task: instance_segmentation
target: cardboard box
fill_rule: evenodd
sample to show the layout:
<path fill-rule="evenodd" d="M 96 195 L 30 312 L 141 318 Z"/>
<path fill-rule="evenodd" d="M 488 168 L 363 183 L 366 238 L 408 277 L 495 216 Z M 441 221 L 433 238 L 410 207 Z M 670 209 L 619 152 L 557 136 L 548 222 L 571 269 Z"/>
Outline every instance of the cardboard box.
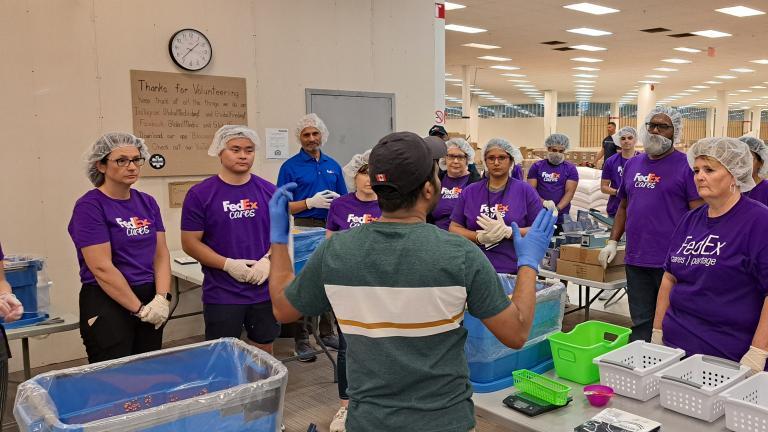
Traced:
<path fill-rule="evenodd" d="M 560 253 L 559 258 L 563 260 L 593 265 L 600 265 L 598 258 L 601 248 L 585 248 L 578 245 L 562 245 L 560 248 Z M 617 253 L 615 258 L 611 263 L 609 267 L 616 266 L 624 266 L 625 250 L 625 246 L 622 245 L 617 248 Z"/>
<path fill-rule="evenodd" d="M 568 261 L 562 259 L 558 259 L 557 264 L 557 273 L 561 275 L 570 276 L 582 279 L 600 282 L 612 282 L 618 280 L 626 279 L 625 266 L 613 266 L 603 269 L 601 265 L 592 265 L 583 263 Z M 561 248 L 561 256 L 564 248 Z"/>

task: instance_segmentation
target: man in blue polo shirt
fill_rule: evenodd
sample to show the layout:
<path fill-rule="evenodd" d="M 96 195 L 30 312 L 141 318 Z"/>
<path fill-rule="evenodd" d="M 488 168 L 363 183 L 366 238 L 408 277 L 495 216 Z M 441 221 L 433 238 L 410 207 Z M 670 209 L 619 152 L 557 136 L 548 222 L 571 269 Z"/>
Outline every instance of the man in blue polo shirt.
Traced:
<path fill-rule="evenodd" d="M 329 133 L 325 124 L 316 114 L 311 113 L 301 117 L 296 127 L 296 134 L 301 146 L 298 154 L 285 161 L 280 169 L 277 182 L 278 187 L 294 181 L 298 185 L 293 194 L 293 201 L 288 204 L 296 226 L 325 227 L 329 206 L 334 199 L 347 194 L 347 190 L 340 165 L 333 159 L 321 151 L 321 147 L 327 142 Z M 314 350 L 310 345 L 307 329 L 297 326 L 295 340 L 295 349 L 300 361 L 315 361 Z M 323 343 L 338 349 L 338 337 L 333 334 L 332 326 L 326 314 L 320 318 L 320 333 Z"/>

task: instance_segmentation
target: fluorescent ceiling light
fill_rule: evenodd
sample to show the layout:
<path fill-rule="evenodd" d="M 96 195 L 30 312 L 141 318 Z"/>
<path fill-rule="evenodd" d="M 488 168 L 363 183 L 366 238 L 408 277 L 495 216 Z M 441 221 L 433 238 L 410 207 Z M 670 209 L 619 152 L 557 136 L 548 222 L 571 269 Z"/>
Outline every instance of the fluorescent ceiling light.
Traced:
<path fill-rule="evenodd" d="M 756 89 L 766 89 L 766 87 L 765 86 L 755 85 L 757 86 L 752 86 L 749 88 Z"/>
<path fill-rule="evenodd" d="M 517 70 L 521 69 L 519 67 L 511 66 L 497 65 L 491 66 L 492 69 L 505 70 Z"/>
<path fill-rule="evenodd" d="M 593 88 L 596 86 L 592 85 L 581 84 L 577 84 L 573 86 L 576 88 Z"/>
<path fill-rule="evenodd" d="M 689 96 L 692 94 L 690 93 L 682 92 L 677 94 L 680 96 Z"/>
<path fill-rule="evenodd" d="M 748 93 L 752 92 L 752 90 L 746 89 L 745 89 L 736 90 L 739 92 L 742 93 Z"/>
<path fill-rule="evenodd" d="M 565 8 L 595 15 L 601 15 L 613 13 L 620 12 L 620 10 L 602 6 L 590 3 L 585 2 L 579 3 L 562 6 Z"/>
<path fill-rule="evenodd" d="M 698 53 L 703 51 L 698 49 L 693 48 L 683 47 L 678 47 L 673 49 L 675 50 L 690 53 Z"/>
<path fill-rule="evenodd" d="M 709 29 L 711 30 L 696 31 L 691 33 L 696 35 L 705 37 L 710 38 L 714 38 L 727 37 L 732 36 L 731 34 Z"/>
<path fill-rule="evenodd" d="M 476 33 L 486 32 L 488 30 L 484 29 L 478 28 L 460 25 L 454 24 L 445 24 L 445 30 L 449 30 L 454 31 L 473 34 Z"/>
<path fill-rule="evenodd" d="M 735 6 L 726 8 L 716 9 L 715 11 L 734 16 L 739 17 L 745 17 L 765 14 L 765 12 L 747 7 L 743 6 Z"/>
<path fill-rule="evenodd" d="M 570 48 L 575 49 L 594 52 L 595 51 L 602 51 L 607 50 L 607 48 L 589 45 L 573 45 L 575 46 L 570 46 Z"/>
<path fill-rule="evenodd" d="M 654 70 L 664 72 L 674 72 L 678 71 L 678 69 L 665 67 L 661 67 L 657 68 L 654 68 Z"/>
<path fill-rule="evenodd" d="M 734 68 L 729 70 L 732 71 L 742 73 L 747 73 L 754 72 L 754 70 L 746 68 Z"/>
<path fill-rule="evenodd" d="M 513 86 L 517 87 L 524 88 L 535 88 L 535 85 L 529 84 L 516 84 Z"/>
<path fill-rule="evenodd" d="M 597 78 L 598 76 L 599 75 L 589 74 L 575 74 L 572 76 L 582 78 Z"/>
<path fill-rule="evenodd" d="M 692 61 L 683 59 L 675 58 L 671 58 L 667 59 L 663 59 L 662 61 L 664 62 L 677 64 L 681 64 L 692 63 Z"/>
<path fill-rule="evenodd" d="M 585 71 L 598 71 L 601 69 L 597 68 L 584 66 L 580 66 L 578 67 L 573 67 L 572 69 L 576 70 Z"/>
<path fill-rule="evenodd" d="M 524 83 L 528 83 L 531 81 L 516 79 L 511 79 L 506 81 L 509 81 L 507 82 Z"/>
<path fill-rule="evenodd" d="M 588 84 L 595 83 L 595 81 L 591 80 L 575 80 L 572 82 L 577 83 L 584 83 Z"/>
<path fill-rule="evenodd" d="M 445 78 L 444 81 L 451 82 L 462 82 L 462 80 L 457 78 Z"/>
<path fill-rule="evenodd" d="M 639 83 L 650 84 L 654 84 L 659 83 L 659 81 L 647 80 L 640 80 Z"/>
<path fill-rule="evenodd" d="M 576 57 L 578 58 L 573 58 L 570 60 L 575 61 L 591 63 L 600 62 L 604 61 L 602 59 L 598 59 L 586 57 Z"/>
<path fill-rule="evenodd" d="M 493 61 L 501 61 L 501 62 L 505 61 L 509 61 L 512 59 L 511 58 L 492 56 L 479 56 L 481 57 L 476 57 L 479 59 Z"/>
<path fill-rule="evenodd" d="M 697 85 L 691 87 L 694 87 L 692 88 L 701 89 L 705 89 L 710 88 L 709 86 Z"/>
<path fill-rule="evenodd" d="M 718 75 L 720 76 L 715 76 L 715 78 L 726 79 L 733 79 L 737 78 L 735 76 L 727 75 Z"/>
<path fill-rule="evenodd" d="M 739 96 L 739 94 L 737 93 L 728 93 L 729 96 Z"/>
<path fill-rule="evenodd" d="M 751 98 L 753 99 L 749 99 L 749 101 L 760 101 L 760 99 L 758 98 Z"/>
<path fill-rule="evenodd" d="M 669 76 L 661 75 L 647 75 L 644 77 L 651 78 L 666 78 Z"/>
<path fill-rule="evenodd" d="M 759 59 L 757 60 L 752 60 L 751 62 L 753 63 L 765 65 L 768 65 L 768 59 Z"/>
<path fill-rule="evenodd" d="M 469 43 L 465 44 L 462 44 L 462 46 L 488 50 L 492 49 L 496 49 L 501 48 L 498 46 L 485 44 L 475 43 Z"/>
<path fill-rule="evenodd" d="M 452 84 L 453 86 L 462 87 L 464 86 L 461 84 Z"/>
<path fill-rule="evenodd" d="M 591 36 L 601 36 L 610 35 L 613 33 L 606 31 L 589 28 L 582 27 L 582 28 L 569 29 L 568 32 L 584 35 Z"/>
<path fill-rule="evenodd" d="M 445 10 L 448 11 L 453 10 L 466 8 L 466 6 L 460 4 L 448 2 L 444 2 Z"/>
<path fill-rule="evenodd" d="M 722 84 L 722 82 L 718 81 L 706 81 L 703 83 L 708 84 Z"/>
<path fill-rule="evenodd" d="M 501 76 L 510 77 L 525 77 L 528 75 L 523 74 L 509 73 L 502 73 Z"/>

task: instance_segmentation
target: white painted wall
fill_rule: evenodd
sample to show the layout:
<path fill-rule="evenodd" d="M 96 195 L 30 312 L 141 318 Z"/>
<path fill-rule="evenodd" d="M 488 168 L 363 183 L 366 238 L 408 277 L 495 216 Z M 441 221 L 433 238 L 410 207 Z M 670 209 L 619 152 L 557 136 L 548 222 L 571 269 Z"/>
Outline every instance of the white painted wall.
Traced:
<path fill-rule="evenodd" d="M 63 1 L 31 0 L 23 2 L 9 1 L 0 3 L 0 39 L 15 42 L 1 46 L 4 62 L 0 72 L 0 128 L 2 132 L 0 167 L 0 240 L 6 253 L 29 252 L 47 256 L 50 277 L 56 284 L 50 296 L 56 312 L 77 314 L 79 283 L 75 250 L 66 231 L 74 201 L 91 187 L 85 177 L 80 155 L 99 135 L 107 131 L 132 129 L 129 69 L 179 72 L 168 57 L 167 41 L 175 31 L 189 26 L 204 31 L 213 44 L 214 58 L 203 74 L 242 77 L 247 79 L 249 125 L 263 136 L 264 127 L 293 127 L 297 118 L 305 112 L 304 88 L 389 92 L 396 93 L 397 129 L 424 132 L 432 125 L 434 97 L 434 2 L 426 0 L 230 0 L 219 2 L 199 0 L 130 1 L 106 0 L 73 0 Z M 33 367 L 85 356 L 79 332 L 69 332 L 31 341 Z M 168 209 L 167 182 L 187 178 L 146 178 L 136 186 L 155 196 L 161 205 L 171 249 L 179 249 L 179 209 Z M 166 329 L 167 341 L 202 333 L 200 316 L 171 322 Z M 262 152 L 253 171 L 274 182 L 281 162 L 266 161 Z M 180 305 L 179 313 L 200 309 L 199 291 L 195 291 Z M 21 354 L 18 342 L 13 344 L 12 370 L 20 369 Z M 293 150 L 300 148 L 292 136 Z"/>

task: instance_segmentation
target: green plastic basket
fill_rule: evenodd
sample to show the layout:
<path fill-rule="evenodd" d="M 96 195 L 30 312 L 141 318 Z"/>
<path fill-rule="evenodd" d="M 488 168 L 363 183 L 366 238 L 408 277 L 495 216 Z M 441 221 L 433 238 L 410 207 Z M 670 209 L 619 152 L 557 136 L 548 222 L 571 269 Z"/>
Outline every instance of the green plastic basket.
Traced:
<path fill-rule="evenodd" d="M 520 369 L 513 372 L 514 385 L 519 391 L 545 401 L 552 404 L 562 406 L 567 404 L 570 387 L 541 375 L 526 369 Z"/>
<path fill-rule="evenodd" d="M 594 358 L 624 346 L 628 343 L 631 330 L 627 328 L 599 321 L 588 321 L 575 326 L 571 332 L 565 333 L 561 332 L 553 334 L 548 337 L 553 356 L 554 365 L 557 376 L 581 384 L 589 384 L 599 381 L 599 370 L 597 365 L 592 362 Z"/>

